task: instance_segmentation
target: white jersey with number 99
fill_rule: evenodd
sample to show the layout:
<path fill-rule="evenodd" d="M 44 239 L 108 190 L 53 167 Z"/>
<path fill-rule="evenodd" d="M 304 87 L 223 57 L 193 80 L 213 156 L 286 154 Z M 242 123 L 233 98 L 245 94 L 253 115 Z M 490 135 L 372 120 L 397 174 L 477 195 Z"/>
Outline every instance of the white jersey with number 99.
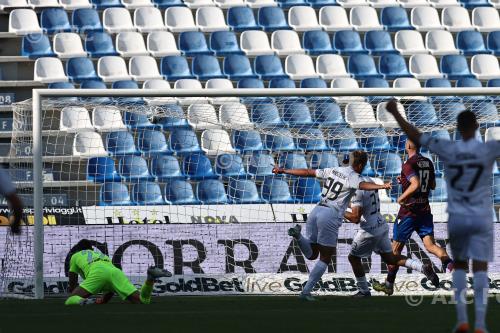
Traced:
<path fill-rule="evenodd" d="M 352 197 L 355 193 L 359 186 L 359 183 L 362 181 L 360 175 L 349 166 L 347 167 L 341 167 L 321 169 L 316 170 L 316 178 L 324 179 L 324 183 L 322 191 L 320 204 L 337 209 L 342 216 L 343 216 Z"/>

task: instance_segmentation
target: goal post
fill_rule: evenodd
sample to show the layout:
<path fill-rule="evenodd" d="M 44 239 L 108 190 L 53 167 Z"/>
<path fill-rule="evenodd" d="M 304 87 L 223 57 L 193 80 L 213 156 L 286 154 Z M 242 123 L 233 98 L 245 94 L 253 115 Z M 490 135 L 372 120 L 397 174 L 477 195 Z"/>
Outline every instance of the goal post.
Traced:
<path fill-rule="evenodd" d="M 484 125 L 482 131 L 499 124 L 498 100 L 500 99 L 500 88 L 433 88 L 411 89 L 361 88 L 359 89 L 230 89 L 226 90 L 208 89 L 199 90 L 111 89 L 34 89 L 32 100 L 14 105 L 14 130 L 11 155 L 2 162 L 33 165 L 32 190 L 33 224 L 32 239 L 25 240 L 32 243 L 33 254 L 32 261 L 33 269 L 32 276 L 23 277 L 31 280 L 34 287 L 32 297 L 43 298 L 45 294 L 44 258 L 47 254 L 53 259 L 61 259 L 60 254 L 47 252 L 53 250 L 53 245 L 44 250 L 44 208 L 47 204 L 44 200 L 44 163 L 57 160 L 57 154 L 75 143 L 57 133 L 58 126 L 64 126 L 60 120 L 60 113 L 64 107 L 78 107 L 90 113 L 97 106 L 115 107 L 123 118 L 125 112 L 139 114 L 148 118 L 153 125 L 160 124 L 159 119 L 173 117 L 171 104 L 179 106 L 175 111 L 181 110 L 180 117 L 197 136 L 202 150 L 196 151 L 201 155 L 208 155 L 213 167 L 214 178 L 196 174 L 186 176 L 187 182 L 196 182 L 197 187 L 201 180 L 218 178 L 225 187 L 229 200 L 224 202 L 224 207 L 228 207 L 239 199 L 239 192 L 246 192 L 246 188 L 241 191 L 239 183 L 232 180 L 239 177 L 232 175 L 227 178 L 216 171 L 219 155 L 226 154 L 244 155 L 242 150 L 236 149 L 229 151 L 226 146 L 234 143 L 225 139 L 215 143 L 210 141 L 216 136 L 203 135 L 205 131 L 225 131 L 234 140 L 234 131 L 251 129 L 263 137 L 266 154 L 270 155 L 275 166 L 286 159 L 286 154 L 307 155 L 308 167 L 313 159 L 308 155 L 323 151 L 334 151 L 341 164 L 342 156 L 352 149 L 348 147 L 337 149 L 333 145 L 336 140 L 353 139 L 358 143 L 359 147 L 374 155 L 372 162 L 373 172 L 372 176 L 382 179 L 394 178 L 392 174 L 385 174 L 382 165 L 392 166 L 384 160 L 391 153 L 402 155 L 400 142 L 390 142 L 391 148 L 375 147 L 373 142 L 359 142 L 363 139 L 377 136 L 379 132 L 365 129 L 383 129 L 388 138 L 402 138 L 402 131 L 380 109 L 380 103 L 387 102 L 389 95 L 397 98 L 403 111 L 418 103 L 423 103 L 421 109 L 415 109 L 412 119 L 418 121 L 418 127 L 425 132 L 444 130 L 453 132 L 457 110 L 447 109 L 462 105 L 477 113 L 480 123 Z M 299 180 L 286 178 L 284 183 L 289 184 L 290 200 L 282 198 L 271 189 L 263 190 L 266 176 L 250 174 L 245 164 L 246 178 L 251 179 L 259 186 L 258 198 L 260 206 L 254 209 L 250 208 L 245 212 L 245 200 L 239 204 L 236 220 L 243 218 L 273 223 L 277 226 L 268 231 L 285 233 L 292 221 L 281 217 L 292 212 L 297 221 L 302 222 L 307 214 L 307 208 L 314 204 L 310 197 L 301 202 L 301 208 L 294 204 L 300 203 L 294 194 Z M 72 192 L 76 197 L 74 206 L 82 206 L 83 201 L 89 208 L 84 208 L 84 215 L 93 214 L 94 220 L 106 216 L 98 212 L 101 198 L 102 188 L 106 182 L 121 183 L 118 179 L 107 179 L 98 184 L 88 185 L 89 194 L 81 192 L 87 190 L 87 184 Z M 328 103 L 333 103 L 338 106 L 343 123 L 331 121 L 329 125 L 322 125 L 320 119 L 302 118 L 297 115 L 304 107 L 313 113 Z M 186 154 L 174 150 L 164 154 L 160 152 L 145 153 L 141 151 L 134 153 L 96 155 L 114 158 L 116 163 L 123 156 L 143 156 L 150 168 L 154 155 L 173 155 L 189 169 L 189 163 L 202 163 L 201 159 L 187 160 Z M 61 166 L 59 171 L 66 174 L 67 183 L 59 186 L 72 186 L 70 174 L 88 167 L 84 162 L 93 157 L 91 152 L 80 160 L 62 159 L 67 166 Z M 203 201 L 196 199 L 196 203 L 187 203 L 185 209 L 177 208 L 169 211 L 177 216 L 166 222 L 174 225 L 182 219 L 182 223 L 192 223 L 193 219 L 187 211 L 191 205 L 203 205 Z M 233 212 L 217 204 L 207 205 L 210 214 L 200 214 L 197 222 L 226 222 L 217 220 L 218 208 L 225 213 Z M 226 253 L 231 252 L 231 259 L 226 255 L 224 265 L 235 265 L 235 251 L 235 243 L 247 241 L 245 237 L 234 237 L 229 243 L 219 242 L 225 249 Z M 163 212 L 163 206 L 184 207 L 170 203 L 164 198 L 163 205 L 151 206 L 144 208 L 135 202 L 137 198 L 133 197 L 130 209 L 137 209 L 139 213 L 128 213 L 127 217 L 134 214 L 140 216 L 140 209 L 149 209 L 156 214 Z M 238 263 L 238 269 L 231 268 L 225 272 L 227 276 L 232 275 L 241 282 L 253 270 L 244 266 L 252 263 Z M 1 273 L 3 293 L 10 276 L 9 270 L 16 270 L 15 266 L 9 268 L 9 248 L 4 253 L 4 261 Z M 114 129 L 118 131 L 132 131 L 128 125 L 119 129 L 111 127 L 100 131 L 92 120 L 89 125 L 95 128 L 83 130 L 105 136 Z M 279 136 L 288 138 L 298 147 L 286 148 L 269 138 Z M 317 139 L 325 139 L 325 148 L 313 148 L 308 151 L 307 144 L 312 143 Z M 277 272 L 256 272 L 256 279 L 274 282 L 269 276 Z M 228 105 L 226 114 L 233 117 L 233 122 L 221 122 L 222 105 Z M 243 105 L 248 113 L 248 119 L 234 119 L 240 110 L 236 106 Z M 274 122 L 270 115 L 275 111 L 260 106 L 275 105 L 281 123 Z M 436 119 L 426 119 L 430 116 L 425 108 L 429 105 L 435 107 L 437 114 Z M 64 133 L 76 136 L 82 128 L 65 128 Z M 31 145 L 31 153 L 17 157 L 16 152 Z M 159 241 L 173 245 L 174 257 L 179 244 L 159 237 Z M 316 189 L 308 188 L 301 190 L 301 194 L 311 196 Z M 218 231 L 208 226 L 206 237 L 215 236 Z M 245 229 L 245 231 L 228 232 L 228 237 L 254 231 Z M 154 128 L 169 134 L 172 130 L 159 125 Z M 44 132 L 50 132 L 55 138 L 48 141 L 44 139 Z M 262 113 L 261 118 L 256 117 L 252 112 L 259 107 Z M 202 221 L 203 216 L 215 216 L 215 221 Z M 252 259 L 252 244 L 246 244 L 245 251 L 249 251 Z M 436 205 L 441 215 L 445 216 L 443 205 Z M 395 210 L 396 205 L 387 203 L 387 209 Z M 9 236 L 11 246 L 15 246 L 16 239 Z M 293 110 L 287 109 L 292 103 L 299 103 Z M 135 181 L 127 181 L 131 192 Z M 18 293 L 31 294 L 31 289 L 27 289 Z M 47 157 L 48 145 L 54 148 Z M 492 105 L 496 108 L 496 113 L 490 109 L 483 112 Z M 192 105 L 202 105 L 197 112 Z M 68 239 L 66 246 L 72 245 L 73 239 Z M 272 243 L 273 239 L 270 234 L 266 242 Z M 174 273 L 178 270 L 182 271 L 182 267 L 174 267 Z M 134 140 L 143 140 L 137 138 L 138 133 L 134 132 Z M 248 201 L 248 205 L 257 205 L 257 203 Z M 300 183 L 307 187 L 313 183 Z M 355 227 L 350 226 L 349 232 L 353 232 Z M 270 217 L 263 217 L 269 210 Z M 159 182 L 153 176 L 151 182 Z M 191 268 L 195 277 L 198 272 Z M 385 196 L 390 200 L 391 192 Z M 327 108 L 325 112 L 335 112 Z M 56 269 L 50 273 L 57 275 Z M 109 238 L 115 242 L 114 235 Z M 162 189 L 164 196 L 167 189 Z M 254 122 L 262 120 L 262 124 Z M 31 185 L 24 184 L 27 189 Z M 179 112 L 174 115 L 179 118 Z M 213 110 L 214 114 L 207 114 Z"/>

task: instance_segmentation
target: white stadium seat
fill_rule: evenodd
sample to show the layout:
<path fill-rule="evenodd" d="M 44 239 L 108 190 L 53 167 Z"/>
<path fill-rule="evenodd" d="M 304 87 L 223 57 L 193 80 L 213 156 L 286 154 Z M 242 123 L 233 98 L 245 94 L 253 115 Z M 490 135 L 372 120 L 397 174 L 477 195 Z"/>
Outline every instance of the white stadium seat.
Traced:
<path fill-rule="evenodd" d="M 59 58 L 64 59 L 78 57 L 86 57 L 87 53 L 83 48 L 82 42 L 80 36 L 75 33 L 59 33 L 54 36 L 53 43 L 53 49 Z"/>
<path fill-rule="evenodd" d="M 385 128 L 398 128 L 400 127 L 397 122 L 391 114 L 387 112 L 386 107 L 387 102 L 382 102 L 377 105 L 376 114 L 377 121 Z M 397 102 L 397 107 L 400 114 L 406 119 L 406 114 L 403 105 L 399 102 Z"/>
<path fill-rule="evenodd" d="M 130 9 L 134 9 L 144 7 L 152 7 L 153 5 L 153 3 L 149 0 L 121 0 L 121 2 L 125 8 Z"/>
<path fill-rule="evenodd" d="M 496 79 L 500 78 L 500 69 L 497 56 L 486 54 L 479 54 L 473 56 L 471 60 L 471 72 L 475 75 L 477 79 L 482 80 Z"/>
<path fill-rule="evenodd" d="M 203 89 L 202 85 L 199 80 L 193 79 L 181 79 L 176 81 L 174 85 L 174 89 L 182 89 L 197 90 L 201 90 Z M 198 103 L 198 104 L 207 102 L 207 98 L 199 97 L 178 97 L 177 100 L 180 104 L 185 105 L 193 104 Z"/>
<path fill-rule="evenodd" d="M 227 90 L 230 89 L 234 89 L 232 82 L 228 79 L 218 78 L 214 78 L 216 79 L 210 79 L 206 82 L 205 87 L 205 89 L 223 89 Z M 209 97 L 208 100 L 213 104 L 217 104 L 232 103 L 239 102 L 239 98 L 237 97 Z"/>
<path fill-rule="evenodd" d="M 500 30 L 500 17 L 497 9 L 488 7 L 478 7 L 473 10 L 472 15 L 472 23 L 475 28 L 476 29 L 481 32 L 488 32 L 493 31 Z"/>
<path fill-rule="evenodd" d="M 443 28 L 440 22 L 438 13 L 436 9 L 431 7 L 416 7 L 411 10 L 411 23 L 417 30 L 422 31 L 441 30 Z"/>
<path fill-rule="evenodd" d="M 246 54 L 250 56 L 261 55 L 271 55 L 275 53 L 271 48 L 267 35 L 264 31 L 248 30 L 250 31 L 245 31 L 241 34 L 240 38 L 240 42 L 241 48 Z"/>
<path fill-rule="evenodd" d="M 491 141 L 500 141 L 500 127 L 489 127 L 491 128 L 487 128 L 485 132 L 485 140 L 486 142 Z"/>
<path fill-rule="evenodd" d="M 170 7 L 165 10 L 165 25 L 169 30 L 173 32 L 195 31 L 199 30 L 195 23 L 192 13 L 190 9 L 185 7 Z"/>
<path fill-rule="evenodd" d="M 489 0 L 489 2 L 494 8 L 499 9 L 500 7 L 500 0 Z"/>
<path fill-rule="evenodd" d="M 129 57 L 143 55 L 150 55 L 146 48 L 142 34 L 138 32 L 120 32 L 116 37 L 116 49 L 119 54 L 123 57 Z"/>
<path fill-rule="evenodd" d="M 226 9 L 233 7 L 238 7 L 245 6 L 245 1 L 243 0 L 214 0 L 214 2 L 218 7 Z"/>
<path fill-rule="evenodd" d="M 34 81 L 45 83 L 60 82 L 67 82 L 68 80 L 65 74 L 64 70 L 63 65 L 60 59 L 56 58 L 47 57 L 45 58 L 40 58 L 36 59 L 34 66 Z"/>
<path fill-rule="evenodd" d="M 0 1 L 0 11 L 6 11 L 7 9 L 16 8 L 21 8 L 28 7 L 27 1 L 25 0 L 4 0 Z"/>
<path fill-rule="evenodd" d="M 352 78 L 337 78 L 332 80 L 331 84 L 331 88 L 335 88 L 355 90 L 360 88 L 359 87 L 358 81 Z M 364 98 L 360 96 L 337 96 L 333 98 L 339 103 L 347 103 L 355 101 L 364 101 Z"/>
<path fill-rule="evenodd" d="M 369 7 L 353 7 L 350 12 L 350 21 L 355 30 L 360 31 L 383 30 L 383 26 L 380 24 L 376 9 Z"/>
<path fill-rule="evenodd" d="M 249 129 L 253 128 L 253 124 L 250 120 L 247 109 L 245 105 L 240 103 L 227 103 L 221 105 L 219 111 L 219 115 L 220 123 L 225 127 L 236 129 Z"/>
<path fill-rule="evenodd" d="M 92 157 L 107 156 L 108 154 L 104 147 L 101 136 L 96 132 L 80 132 L 75 135 L 73 145 L 73 156 L 80 157 Z"/>
<path fill-rule="evenodd" d="M 103 26 L 106 31 L 110 33 L 116 33 L 126 31 L 133 31 L 135 30 L 130 14 L 128 10 L 124 8 L 106 8 L 103 13 Z"/>
<path fill-rule="evenodd" d="M 428 51 L 425 46 L 421 33 L 417 31 L 413 30 L 401 30 L 395 33 L 395 47 L 397 51 L 403 55 L 424 54 L 428 54 Z"/>
<path fill-rule="evenodd" d="M 379 123 L 375 117 L 375 114 L 372 107 L 370 103 L 365 102 L 348 103 L 345 108 L 345 119 L 348 124 L 353 128 L 379 127 Z"/>
<path fill-rule="evenodd" d="M 229 26 L 225 22 L 224 14 L 220 8 L 214 7 L 205 7 L 199 8 L 196 12 L 196 23 L 201 31 L 206 32 L 221 31 L 225 31 L 229 30 Z"/>
<path fill-rule="evenodd" d="M 225 130 L 219 129 L 208 129 L 203 131 L 201 135 L 201 146 L 202 150 L 206 152 L 208 156 L 213 156 L 217 155 L 221 153 L 236 153 L 232 146 L 231 141 L 229 135 Z"/>
<path fill-rule="evenodd" d="M 174 36 L 171 32 L 165 31 L 156 31 L 148 34 L 147 39 L 147 49 L 149 53 L 155 57 L 162 57 L 174 55 L 180 55 L 181 53 L 176 44 Z"/>
<path fill-rule="evenodd" d="M 60 5 L 66 10 L 72 10 L 80 8 L 92 8 L 92 4 L 87 0 L 59 0 Z"/>
<path fill-rule="evenodd" d="M 321 26 L 319 25 L 315 10 L 311 7 L 299 6 L 295 6 L 289 9 L 288 16 L 288 21 L 290 26 L 296 31 L 300 31 L 317 30 L 321 29 Z"/>
<path fill-rule="evenodd" d="M 34 9 L 38 8 L 51 7 L 60 7 L 60 3 L 56 0 L 28 0 L 28 5 L 32 7 Z"/>
<path fill-rule="evenodd" d="M 92 122 L 96 130 L 100 132 L 105 132 L 126 130 L 127 128 L 124 123 L 121 112 L 117 107 L 111 106 L 98 106 L 93 109 L 92 116 Z"/>
<path fill-rule="evenodd" d="M 142 88 L 146 89 L 171 90 L 169 82 L 161 79 L 155 79 L 153 80 L 148 80 L 144 82 Z M 145 102 L 150 105 L 158 105 L 175 104 L 177 100 L 173 97 L 144 97 Z"/>
<path fill-rule="evenodd" d="M 415 78 L 420 79 L 443 78 L 443 74 L 439 70 L 437 62 L 435 58 L 431 55 L 422 54 L 412 55 L 409 62 L 409 71 Z"/>
<path fill-rule="evenodd" d="M 293 80 L 301 80 L 307 78 L 314 78 L 319 77 L 315 69 L 314 64 L 310 56 L 306 55 L 291 55 L 286 58 L 285 63 L 285 70 L 287 75 Z"/>
<path fill-rule="evenodd" d="M 184 4 L 188 6 L 190 8 L 196 9 L 197 8 L 210 6 L 214 6 L 214 3 L 210 0 L 183 0 Z"/>
<path fill-rule="evenodd" d="M 18 35 L 22 35 L 34 33 L 41 33 L 42 30 L 39 24 L 37 16 L 34 10 L 30 9 L 21 9 L 15 9 L 9 13 L 9 32 L 14 33 Z"/>
<path fill-rule="evenodd" d="M 413 89 L 417 90 L 421 88 L 421 85 L 419 80 L 415 78 L 396 78 L 393 82 L 393 88 L 398 88 Z M 397 99 L 402 100 L 416 100 L 425 101 L 428 99 L 422 96 L 398 96 Z"/>
<path fill-rule="evenodd" d="M 216 112 L 214 106 L 210 104 L 191 104 L 188 108 L 187 112 L 189 124 L 196 130 L 215 129 L 220 128 Z"/>
<path fill-rule="evenodd" d="M 134 24 L 139 32 L 149 32 L 161 30 L 165 30 L 166 28 L 163 21 L 163 17 L 161 12 L 159 9 L 152 7 L 142 7 L 134 10 Z"/>
<path fill-rule="evenodd" d="M 470 18 L 468 12 L 468 10 L 462 7 L 447 7 L 443 9 L 441 14 L 443 27 L 447 30 L 453 32 L 468 30 L 473 30 L 474 27 L 472 26 Z"/>
<path fill-rule="evenodd" d="M 61 110 L 59 130 L 70 133 L 75 133 L 85 131 L 95 131 L 91 121 L 88 110 L 84 107 L 74 106 L 66 106 Z"/>
<path fill-rule="evenodd" d="M 429 4 L 434 7 L 437 8 L 442 8 L 454 6 L 460 6 L 459 2 L 456 0 L 428 0 Z"/>
<path fill-rule="evenodd" d="M 111 82 L 125 80 L 130 80 L 131 78 L 127 71 L 127 67 L 125 61 L 122 57 L 116 56 L 107 56 L 99 58 L 97 65 L 97 73 L 100 78 L 105 82 Z"/>
<path fill-rule="evenodd" d="M 346 11 L 344 8 L 335 6 L 325 6 L 320 9 L 319 14 L 319 23 L 322 28 L 327 31 L 353 30 L 351 25 L 350 25 Z"/>
<path fill-rule="evenodd" d="M 275 7 L 279 5 L 273 0 L 245 0 L 245 4 L 249 7 L 252 8 L 271 7 Z"/>
<path fill-rule="evenodd" d="M 129 73 L 132 78 L 136 81 L 142 82 L 143 81 L 157 79 L 162 79 L 162 75 L 159 72 L 158 67 L 156 61 L 153 57 L 149 56 L 133 56 L 129 61 Z"/>
<path fill-rule="evenodd" d="M 337 0 L 337 4 L 345 8 L 351 8 L 359 6 L 367 6 L 370 4 L 364 0 Z"/>
<path fill-rule="evenodd" d="M 322 79 L 331 79 L 345 77 L 350 77 L 350 74 L 346 70 L 345 64 L 342 56 L 333 54 L 324 54 L 316 57 L 316 70 L 319 75 Z"/>
<path fill-rule="evenodd" d="M 271 47 L 278 55 L 303 54 L 305 53 L 301 46 L 300 40 L 297 32 L 290 30 L 277 30 L 272 33 L 271 38 Z"/>
<path fill-rule="evenodd" d="M 426 47 L 432 55 L 460 54 L 460 52 L 455 46 L 453 35 L 449 31 L 441 30 L 431 31 L 427 32 L 426 37 Z"/>

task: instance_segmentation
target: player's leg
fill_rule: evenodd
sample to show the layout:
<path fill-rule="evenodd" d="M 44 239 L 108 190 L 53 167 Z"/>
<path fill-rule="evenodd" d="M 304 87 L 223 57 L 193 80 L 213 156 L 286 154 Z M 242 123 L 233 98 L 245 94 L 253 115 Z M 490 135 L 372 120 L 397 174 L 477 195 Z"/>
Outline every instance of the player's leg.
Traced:
<path fill-rule="evenodd" d="M 437 289 L 440 285 L 439 282 L 439 278 L 435 272 L 430 264 L 424 264 L 420 261 L 416 259 L 409 258 L 403 255 L 399 254 L 395 254 L 392 252 L 386 252 L 380 254 L 384 262 L 389 265 L 393 266 L 410 268 L 424 274 L 432 283 Z"/>
<path fill-rule="evenodd" d="M 142 286 L 140 291 L 135 290 L 133 293 L 127 296 L 127 300 L 134 304 L 150 304 L 154 284 L 157 279 L 161 277 L 169 277 L 173 275 L 167 270 L 156 267 L 149 267 L 147 273 L 147 278 L 145 282 Z M 127 293 L 127 291 L 124 292 Z"/>
<path fill-rule="evenodd" d="M 73 291 L 70 296 L 66 299 L 65 304 L 66 305 L 83 305 L 87 304 L 86 300 L 91 296 L 92 296 L 92 294 L 83 288 L 79 286 L 77 286 Z"/>
<path fill-rule="evenodd" d="M 301 294 L 301 298 L 308 300 L 315 300 L 311 296 L 311 292 L 316 284 L 321 278 L 325 272 L 330 262 L 332 257 L 335 252 L 335 247 L 330 246 L 318 245 L 319 248 L 320 258 L 315 264 L 313 268 L 310 272 L 308 280 L 305 285 Z"/>
<path fill-rule="evenodd" d="M 417 224 L 415 226 L 415 230 L 422 240 L 426 250 L 434 255 L 440 259 L 442 263 L 444 269 L 452 270 L 453 266 L 453 262 L 447 253 L 445 248 L 440 247 L 436 242 L 434 238 L 434 232 L 433 215 L 430 214 L 419 217 Z"/>
<path fill-rule="evenodd" d="M 406 243 L 411 237 L 414 230 L 414 219 L 411 217 L 404 217 L 404 218 L 396 220 L 393 227 L 393 235 L 392 252 L 396 255 L 400 255 Z M 386 278 L 385 285 L 388 291 L 392 294 L 393 286 L 399 269 L 399 265 L 388 265 L 388 273 Z"/>
<path fill-rule="evenodd" d="M 377 238 L 371 234 L 361 229 L 356 235 L 353 240 L 348 258 L 354 273 L 356 279 L 359 292 L 353 296 L 360 297 L 365 297 L 371 295 L 365 273 L 362 263 L 361 258 L 365 257 L 369 257 L 376 246 Z"/>
<path fill-rule="evenodd" d="M 488 262 L 482 261 L 473 260 L 472 264 L 473 272 L 474 303 L 475 307 L 475 328 L 476 332 L 486 332 L 486 318 L 488 299 L 489 286 L 488 273 L 487 274 L 488 266 Z"/>
<path fill-rule="evenodd" d="M 91 304 L 95 303 L 95 299 L 88 298 L 101 292 L 106 285 L 109 278 L 105 271 L 102 270 L 100 266 L 96 266 L 91 268 L 89 273 L 85 280 L 77 287 L 73 291 L 69 298 L 65 301 L 65 305 L 84 305 Z"/>
<path fill-rule="evenodd" d="M 315 207 L 308 216 L 306 224 L 306 235 L 301 234 L 301 225 L 297 224 L 295 227 L 288 229 L 288 234 L 296 239 L 300 249 L 306 258 L 310 260 L 313 260 L 317 258 L 319 254 L 319 248 L 317 242 L 317 217 L 318 213 L 321 209 Z"/>

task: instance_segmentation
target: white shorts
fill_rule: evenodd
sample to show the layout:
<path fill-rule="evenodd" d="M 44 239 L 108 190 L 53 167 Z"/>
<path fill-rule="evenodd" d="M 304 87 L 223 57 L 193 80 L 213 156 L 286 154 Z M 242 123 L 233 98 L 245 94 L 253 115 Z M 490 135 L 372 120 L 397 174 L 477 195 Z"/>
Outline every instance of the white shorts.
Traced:
<path fill-rule="evenodd" d="M 493 261 L 494 255 L 493 248 L 494 244 L 493 221 L 491 216 L 485 216 L 481 217 L 449 214 L 448 231 L 450 243 L 453 259 L 464 261 L 470 259 L 480 261 L 489 262 Z"/>
<path fill-rule="evenodd" d="M 389 229 L 388 225 L 379 227 L 380 230 L 376 229 L 373 233 L 360 229 L 357 233 L 353 240 L 351 247 L 350 255 L 361 258 L 370 257 L 373 251 L 378 254 L 383 253 L 392 253 L 392 247 L 391 242 L 389 236 Z"/>
<path fill-rule="evenodd" d="M 336 247 L 337 244 L 338 232 L 343 220 L 338 214 L 337 210 L 333 208 L 318 205 L 312 210 L 307 219 L 306 228 L 306 235 L 310 242 L 319 244 L 323 246 Z"/>

